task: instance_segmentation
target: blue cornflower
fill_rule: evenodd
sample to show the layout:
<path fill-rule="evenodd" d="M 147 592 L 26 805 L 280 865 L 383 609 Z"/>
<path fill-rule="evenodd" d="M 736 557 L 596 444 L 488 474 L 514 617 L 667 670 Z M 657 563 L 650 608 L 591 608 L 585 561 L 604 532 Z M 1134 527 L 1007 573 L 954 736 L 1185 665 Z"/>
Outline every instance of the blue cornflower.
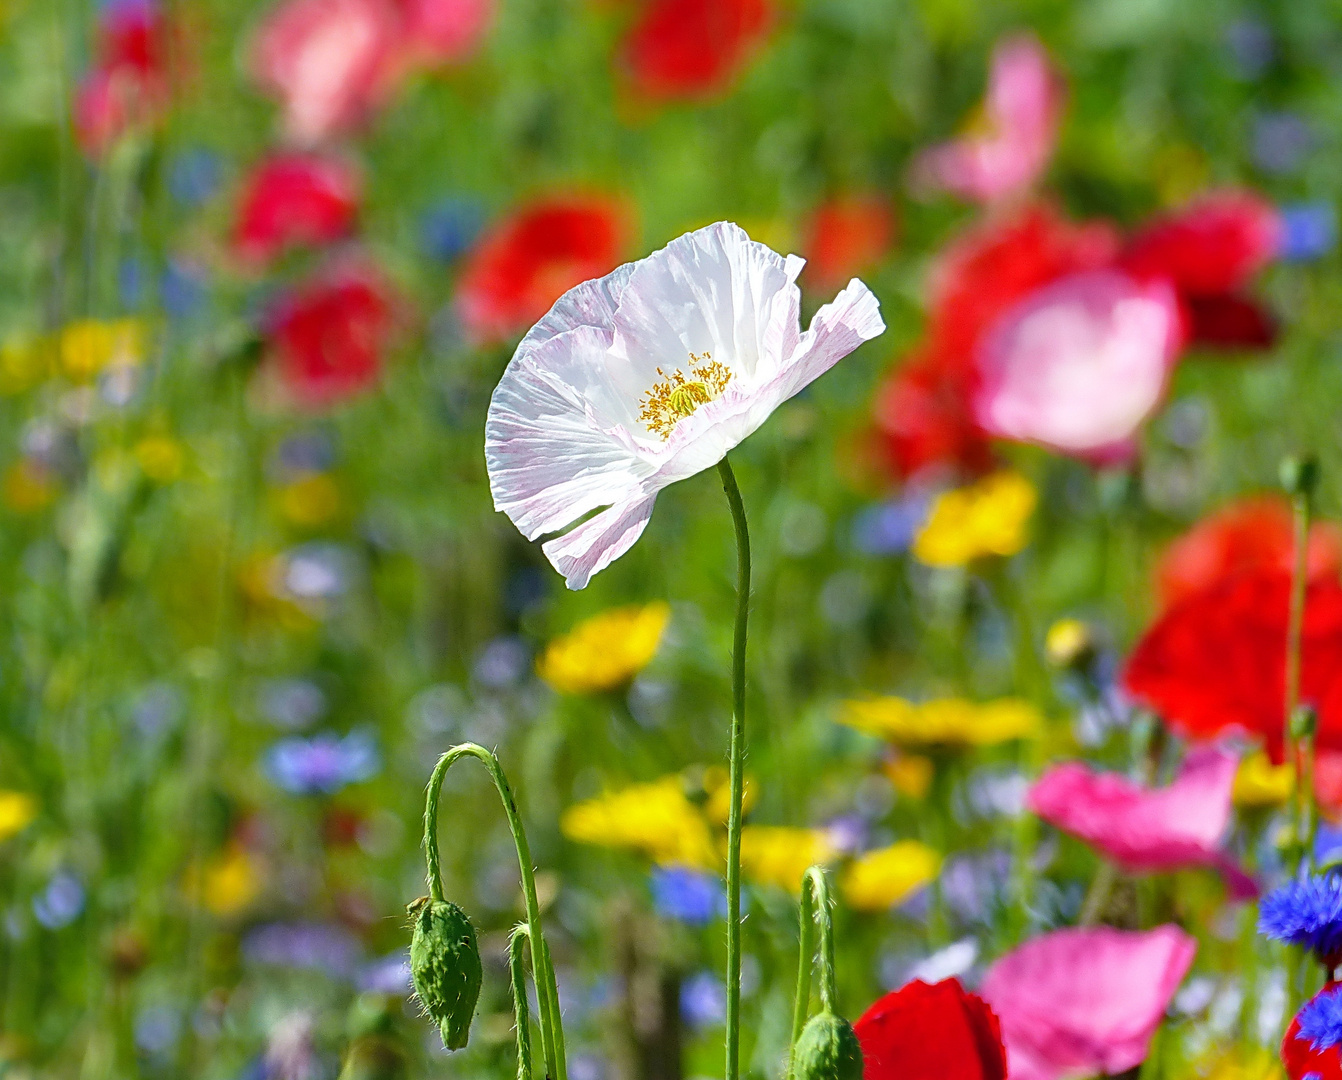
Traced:
<path fill-rule="evenodd" d="M 380 758 L 374 738 L 366 731 L 355 731 L 342 738 L 328 732 L 319 733 L 311 738 L 295 737 L 283 739 L 272 746 L 265 757 L 265 769 L 272 780 L 284 790 L 301 795 L 332 794 L 349 784 L 369 779 L 380 770 Z"/>
<path fill-rule="evenodd" d="M 704 924 L 726 914 L 726 896 L 717 879 L 709 875 L 681 867 L 658 867 L 651 872 L 650 883 L 654 905 L 659 914 L 691 924 Z"/>
<path fill-rule="evenodd" d="M 1261 903 L 1258 927 L 1259 932 L 1272 939 L 1309 948 L 1325 963 L 1335 963 L 1337 957 L 1342 956 L 1342 878 L 1330 875 L 1293 880 L 1271 892 Z"/>
<path fill-rule="evenodd" d="M 1298 1014 L 1299 1031 L 1297 1037 L 1307 1039 L 1315 1051 L 1321 1051 L 1342 1044 L 1342 990 L 1335 989 L 1322 992 L 1304 1006 Z"/>

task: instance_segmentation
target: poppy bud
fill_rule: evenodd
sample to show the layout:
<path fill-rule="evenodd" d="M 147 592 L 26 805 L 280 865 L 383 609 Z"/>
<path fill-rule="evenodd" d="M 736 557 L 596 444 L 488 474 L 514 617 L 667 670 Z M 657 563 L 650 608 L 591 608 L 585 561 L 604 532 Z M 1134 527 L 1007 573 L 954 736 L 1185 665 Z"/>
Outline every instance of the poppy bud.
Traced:
<path fill-rule="evenodd" d="M 822 1012 L 811 1018 L 804 1028 L 793 1050 L 793 1080 L 863 1080 L 863 1058 L 860 1044 L 852 1026 L 849 1022 L 828 1012 Z"/>
<path fill-rule="evenodd" d="M 460 1049 L 466 1045 L 482 981 L 482 969 L 475 932 L 466 914 L 453 903 L 424 897 L 413 902 L 407 909 L 412 919 L 413 933 L 410 954 L 410 967 L 414 987 L 425 1013 L 439 1024 L 444 1044 L 448 1050 Z"/>
<path fill-rule="evenodd" d="M 1308 498 L 1313 495 L 1319 481 L 1319 462 L 1315 456 L 1310 455 L 1303 457 L 1287 457 L 1280 464 L 1280 479 L 1283 487 L 1290 495 L 1302 495 Z"/>

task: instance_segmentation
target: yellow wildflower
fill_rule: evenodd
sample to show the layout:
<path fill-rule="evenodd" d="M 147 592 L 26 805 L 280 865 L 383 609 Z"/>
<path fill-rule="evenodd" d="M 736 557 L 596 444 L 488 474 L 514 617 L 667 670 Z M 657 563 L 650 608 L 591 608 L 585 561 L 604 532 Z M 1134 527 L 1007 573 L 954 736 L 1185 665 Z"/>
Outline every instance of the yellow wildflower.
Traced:
<path fill-rule="evenodd" d="M 1059 667 L 1067 667 L 1077 662 L 1091 650 L 1093 644 L 1089 628 L 1081 620 L 1070 618 L 1058 620 L 1051 625 L 1045 637 L 1045 653 L 1049 661 Z"/>
<path fill-rule="evenodd" d="M 1198 1074 L 1208 1080 L 1285 1080 L 1285 1073 L 1276 1055 L 1264 1048 L 1252 1049 L 1227 1053 L 1217 1059 L 1205 1071 L 1199 1070 Z"/>
<path fill-rule="evenodd" d="M 151 435 L 140 440 L 134 448 L 133 454 L 145 476 L 156 483 L 167 484 L 177 479 L 181 474 L 184 462 L 184 455 L 181 445 L 170 437 L 159 435 Z"/>
<path fill-rule="evenodd" d="M 1292 767 L 1288 764 L 1273 765 L 1264 751 L 1256 751 L 1242 759 L 1237 770 L 1232 790 L 1234 805 L 1244 808 L 1268 808 L 1284 804 L 1293 790 L 1294 780 Z"/>
<path fill-rule="evenodd" d="M 21 393 L 37 383 L 47 374 L 49 369 L 48 350 L 35 340 L 13 339 L 0 346 L 0 394 L 12 395 Z"/>
<path fill-rule="evenodd" d="M 8 839 L 25 829 L 35 819 L 37 812 L 37 805 L 32 796 L 21 792 L 11 791 L 0 791 L 0 840 Z"/>
<path fill-rule="evenodd" d="M 914 754 L 897 753 L 884 762 L 882 769 L 898 793 L 916 801 L 921 801 L 928 794 L 934 774 L 934 763 L 927 757 Z"/>
<path fill-rule="evenodd" d="M 128 366 L 138 364 L 142 355 L 142 334 L 139 322 L 133 319 L 105 320 L 86 319 L 69 324 L 60 334 L 59 353 L 62 370 L 70 378 L 76 381 L 88 381 L 110 366 Z"/>
<path fill-rule="evenodd" d="M 342 509 L 342 495 L 338 484 L 328 473 L 312 472 L 304 475 L 283 486 L 277 493 L 277 503 L 281 515 L 293 525 L 303 528 L 316 528 L 327 524 L 337 517 Z"/>
<path fill-rule="evenodd" d="M 1015 472 L 1001 471 L 967 487 L 944 492 L 934 501 L 927 520 L 915 538 L 912 550 L 915 558 L 928 565 L 945 567 L 962 566 L 977 558 L 991 555 L 1008 556 L 1020 551 L 1027 541 L 1027 524 L 1037 502 L 1037 491 L 1026 478 Z"/>
<path fill-rule="evenodd" d="M 701 811 L 685 794 L 683 782 L 679 775 L 671 775 L 652 782 L 633 785 L 622 790 L 574 805 L 562 814 L 560 824 L 563 835 L 576 842 L 637 850 L 662 864 L 677 864 L 708 869 L 716 868 L 720 862 L 715 851 L 708 823 Z"/>
<path fill-rule="evenodd" d="M 902 745 L 962 745 L 983 746 L 1037 736 L 1042 726 L 1042 717 L 1035 707 L 1021 699 L 1007 698 L 980 704 L 957 698 L 938 699 L 922 703 L 915 703 L 899 697 L 883 697 L 874 699 L 845 701 L 839 720 L 846 725 Z"/>
<path fill-rule="evenodd" d="M 569 633 L 552 641 L 538 661 L 538 674 L 555 689 L 563 693 L 578 694 L 612 690 L 624 684 L 645 667 L 657 651 L 670 615 L 670 606 L 663 602 L 613 609 L 584 620 Z"/>
<path fill-rule="evenodd" d="M 778 886 L 799 895 L 804 873 L 811 865 L 829 863 L 838 851 L 824 830 L 775 826 L 747 826 L 741 830 L 741 872 L 754 883 Z"/>
<path fill-rule="evenodd" d="M 47 469 L 27 459 L 14 463 L 5 473 L 3 480 L 3 499 L 7 508 L 18 514 L 34 513 L 46 507 L 56 495 L 55 483 Z"/>
<path fill-rule="evenodd" d="M 258 897 L 262 886 L 262 872 L 257 860 L 240 844 L 232 843 L 187 874 L 186 889 L 195 899 L 214 914 L 227 917 L 242 912 Z"/>
<path fill-rule="evenodd" d="M 932 881 L 939 872 L 941 860 L 936 851 L 916 841 L 907 840 L 861 855 L 848 866 L 840 878 L 844 899 L 853 909 L 873 911 L 885 910 L 901 902 L 916 890 Z"/>

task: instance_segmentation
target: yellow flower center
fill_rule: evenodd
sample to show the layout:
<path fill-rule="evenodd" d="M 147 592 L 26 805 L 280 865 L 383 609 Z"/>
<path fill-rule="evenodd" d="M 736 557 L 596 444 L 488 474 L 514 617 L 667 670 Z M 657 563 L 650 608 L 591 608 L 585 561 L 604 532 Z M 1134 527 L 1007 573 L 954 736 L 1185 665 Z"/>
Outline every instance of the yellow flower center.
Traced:
<path fill-rule="evenodd" d="M 663 378 L 648 391 L 643 401 L 639 417 L 650 431 L 667 440 L 677 423 L 720 395 L 730 381 L 731 373 L 722 363 L 713 360 L 709 352 L 697 355 L 690 352 L 689 376 L 678 369 L 668 376 L 660 367 L 656 373 Z"/>

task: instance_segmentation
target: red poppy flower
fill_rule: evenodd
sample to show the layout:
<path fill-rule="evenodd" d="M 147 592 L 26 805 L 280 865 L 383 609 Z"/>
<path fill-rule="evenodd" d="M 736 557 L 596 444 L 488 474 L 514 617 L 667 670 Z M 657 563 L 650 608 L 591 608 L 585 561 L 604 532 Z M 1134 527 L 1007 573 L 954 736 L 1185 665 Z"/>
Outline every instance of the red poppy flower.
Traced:
<path fill-rule="evenodd" d="M 843 286 L 849 279 L 879 261 L 891 245 L 895 234 L 895 218 L 888 201 L 875 195 L 838 197 L 823 203 L 812 216 L 803 250 L 807 258 L 806 282 L 820 292 L 828 293 Z"/>
<path fill-rule="evenodd" d="M 1320 1080 L 1342 1080 L 1342 1048 L 1335 1044 L 1316 1051 L 1309 1039 L 1300 1036 L 1300 1022 L 1298 1013 L 1286 1031 L 1281 1048 L 1281 1058 L 1289 1080 L 1305 1080 L 1308 1076 Z M 1334 991 L 1340 984 L 1336 981 L 1330 981 L 1320 990 L 1320 995 Z"/>
<path fill-rule="evenodd" d="M 1278 253 L 1282 230 L 1280 216 L 1273 206 L 1251 192 L 1225 191 L 1207 195 L 1176 215 L 1157 220 L 1132 238 L 1121 258 L 1123 267 L 1139 278 L 1164 277 L 1172 282 L 1180 295 L 1191 341 L 1215 348 L 1265 348 L 1275 340 L 1276 322 L 1260 305 L 1240 294 L 1254 276 Z"/>
<path fill-rule="evenodd" d="M 981 998 L 965 991 L 957 979 L 949 979 L 931 985 L 917 980 L 877 1000 L 854 1025 L 864 1056 L 864 1080 L 1006 1080 L 1006 1055 L 997 1016 Z"/>
<path fill-rule="evenodd" d="M 1290 575 L 1270 570 L 1240 573 L 1191 595 L 1165 613 L 1143 636 L 1129 658 L 1122 678 L 1128 691 L 1192 739 L 1210 739 L 1233 729 L 1262 737 L 1274 761 L 1282 761 L 1286 640 Z M 1313 703 L 1319 714 L 1318 744 L 1325 749 L 1342 749 L 1342 586 L 1332 580 L 1316 580 L 1307 589 L 1303 635 L 1301 684 L 1302 700 Z"/>
<path fill-rule="evenodd" d="M 273 156 L 256 168 L 245 183 L 234 233 L 234 248 L 246 261 L 267 262 L 292 245 L 318 245 L 338 239 L 351 229 L 358 206 L 360 183 L 354 168 L 340 160 L 309 154 L 293 153 Z"/>
<path fill-rule="evenodd" d="M 907 479 L 926 469 L 943 468 L 970 475 L 986 472 L 994 462 L 989 440 L 972 416 L 967 376 L 960 366 L 931 350 L 914 355 L 888 377 L 878 394 L 874 407 L 877 441 L 889 465 L 899 479 Z"/>
<path fill-rule="evenodd" d="M 772 21 L 769 0 L 649 0 L 640 18 L 630 30 L 623 44 L 623 56 L 637 90 L 647 97 L 661 100 L 709 95 L 726 88 L 744 64 Z"/>
<path fill-rule="evenodd" d="M 1290 573 L 1293 558 L 1294 532 L 1290 505 L 1284 497 L 1268 495 L 1247 498 L 1230 504 L 1202 520 L 1167 546 L 1158 564 L 1156 576 L 1162 606 L 1170 606 L 1235 574 L 1264 570 Z M 1336 578 L 1342 569 L 1342 531 L 1330 523 L 1316 523 L 1311 531 L 1307 557 L 1308 572 L 1311 579 Z"/>
<path fill-rule="evenodd" d="M 1276 208 L 1251 192 L 1225 191 L 1206 196 L 1175 215 L 1157 220 L 1134 236 L 1121 257 L 1123 267 L 1137 277 L 1163 276 L 1169 278 L 1181 293 L 1190 296 L 1214 296 L 1238 291 L 1277 254 L 1282 229 Z"/>
<path fill-rule="evenodd" d="M 282 380 L 297 401 L 317 407 L 344 399 L 376 383 L 394 323 L 394 300 L 383 279 L 369 268 L 351 265 L 330 269 L 283 298 L 272 313 L 268 337 Z"/>
<path fill-rule="evenodd" d="M 111 142 L 132 126 L 156 123 L 165 108 L 170 95 L 167 27 L 155 5 L 131 1 L 109 5 L 101 16 L 94 69 L 82 81 L 74 96 L 73 117 L 77 140 L 86 153 L 95 156 L 105 151 Z"/>
<path fill-rule="evenodd" d="M 502 339 L 539 319 L 566 290 L 584 281 L 607 274 L 619 264 L 626 237 L 625 217 L 617 205 L 604 198 L 554 198 L 526 205 L 490 229 L 478 243 L 462 273 L 458 297 L 458 312 L 469 334 L 481 341 Z"/>

